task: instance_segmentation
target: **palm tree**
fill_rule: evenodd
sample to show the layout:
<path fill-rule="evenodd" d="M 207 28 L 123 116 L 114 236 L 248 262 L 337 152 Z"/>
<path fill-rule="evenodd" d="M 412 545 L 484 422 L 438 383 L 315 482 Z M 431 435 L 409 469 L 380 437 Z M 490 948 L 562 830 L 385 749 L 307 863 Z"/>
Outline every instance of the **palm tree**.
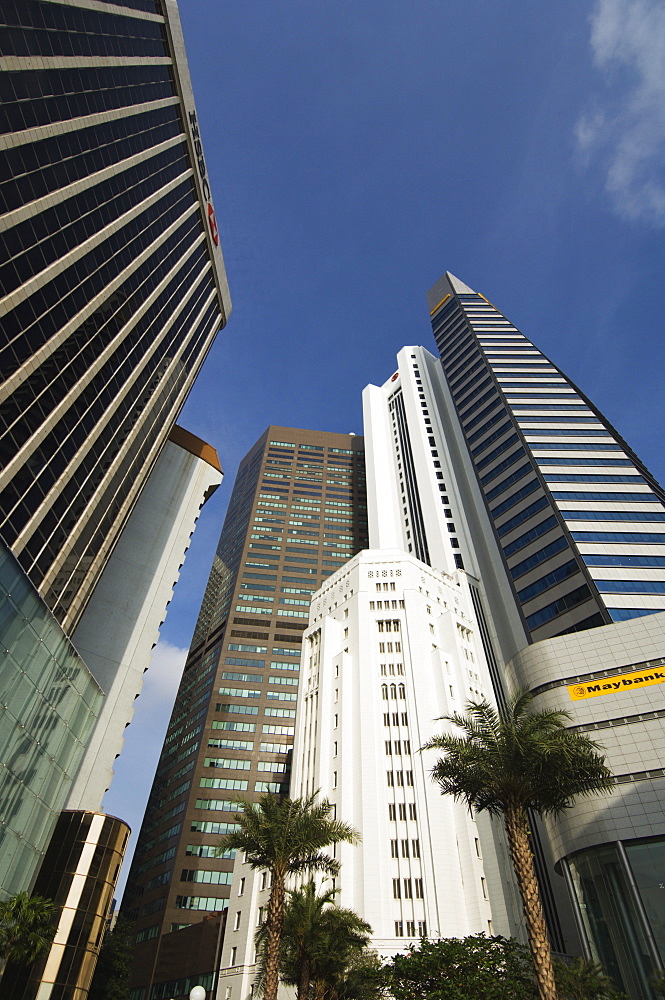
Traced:
<path fill-rule="evenodd" d="M 297 986 L 298 1000 L 309 1000 L 311 986 L 314 982 L 314 993 L 333 992 L 347 972 L 351 959 L 366 947 L 372 929 L 355 911 L 334 906 L 334 898 L 339 890 L 331 889 L 318 894 L 314 880 L 310 881 L 303 886 L 289 893 L 285 908 L 282 944 L 282 966 L 284 982 Z"/>
<path fill-rule="evenodd" d="M 574 798 L 612 789 L 612 778 L 597 743 L 564 727 L 569 715 L 563 711 L 530 712 L 531 694 L 523 691 L 516 693 L 505 709 L 496 710 L 485 701 L 468 703 L 466 715 L 454 714 L 443 719 L 462 729 L 464 736 L 441 735 L 433 738 L 422 749 L 441 749 L 445 754 L 431 770 L 443 793 L 465 800 L 472 809 L 503 816 L 512 862 L 520 891 L 530 948 L 534 964 L 541 1000 L 556 1000 L 557 996 L 550 948 L 529 839 L 528 811 L 555 816 L 571 805 Z"/>
<path fill-rule="evenodd" d="M 31 897 L 28 892 L 20 892 L 0 903 L 0 979 L 10 958 L 21 963 L 30 963 L 34 961 L 47 950 L 51 943 L 55 930 L 53 918 L 57 910 L 53 902 L 39 896 Z"/>
<path fill-rule="evenodd" d="M 218 855 L 229 849 L 244 852 L 246 862 L 255 870 L 267 869 L 271 874 L 271 887 L 266 920 L 266 958 L 264 995 L 267 1000 L 276 1000 L 279 980 L 280 945 L 283 927 L 286 883 L 287 876 L 307 874 L 317 871 L 333 876 L 339 873 L 339 862 L 321 850 L 339 841 L 358 842 L 358 834 L 347 824 L 329 817 L 333 806 L 326 800 L 317 803 L 315 795 L 300 799 L 280 798 L 270 794 L 263 794 L 257 802 L 242 800 L 243 812 L 234 816 L 239 829 L 221 839 L 217 848 Z"/>

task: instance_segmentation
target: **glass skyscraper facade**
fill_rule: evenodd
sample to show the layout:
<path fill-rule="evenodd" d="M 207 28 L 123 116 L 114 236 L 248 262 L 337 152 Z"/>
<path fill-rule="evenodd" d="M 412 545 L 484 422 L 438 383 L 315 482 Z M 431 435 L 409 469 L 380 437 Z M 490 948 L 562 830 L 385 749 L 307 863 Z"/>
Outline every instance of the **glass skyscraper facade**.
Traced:
<path fill-rule="evenodd" d="M 357 436 L 270 426 L 240 464 L 137 845 L 122 908 L 136 923 L 136 949 L 131 982 L 134 1000 L 175 995 L 177 983 L 168 975 L 166 958 L 175 945 L 169 935 L 228 908 L 234 858 L 215 856 L 218 837 L 233 828 L 238 798 L 288 790 L 296 711 L 302 634 L 308 623 L 310 598 L 323 581 L 367 544 L 367 509 L 363 439 Z M 212 939 L 200 970 L 200 981 L 210 982 L 216 953 Z"/>
<path fill-rule="evenodd" d="M 3 653 L 0 752 L 0 866 L 0 887 L 8 895 L 25 890 L 40 860 L 43 847 L 51 832 L 79 766 L 103 700 L 103 693 L 79 655 L 48 611 L 9 550 L 0 541 L 0 642 Z"/>
<path fill-rule="evenodd" d="M 445 275 L 429 292 L 432 325 L 450 395 L 528 637 L 534 641 L 665 610 L 665 494 L 651 474 L 590 400 L 489 301 L 451 275 Z"/>
<path fill-rule="evenodd" d="M 2 323 L 0 406 L 0 533 L 60 623 L 69 629 L 76 624 L 143 484 L 160 451 L 211 344 L 230 308 L 217 229 L 175 3 L 170 0 L 128 0 L 120 6 L 73 0 L 2 0 L 0 42 L 6 70 L 1 75 L 0 209 L 4 223 L 0 241 L 0 312 Z"/>

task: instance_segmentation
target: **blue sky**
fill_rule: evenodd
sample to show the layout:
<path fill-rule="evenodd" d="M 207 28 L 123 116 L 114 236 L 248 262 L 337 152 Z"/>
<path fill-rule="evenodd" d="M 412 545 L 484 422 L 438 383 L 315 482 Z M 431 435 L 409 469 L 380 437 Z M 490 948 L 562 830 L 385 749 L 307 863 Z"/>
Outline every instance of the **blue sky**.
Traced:
<path fill-rule="evenodd" d="M 178 675 L 192 631 L 239 460 L 269 423 L 362 433 L 360 392 L 368 382 L 382 383 L 393 369 L 395 353 L 407 342 L 434 349 L 424 293 L 448 269 L 489 298 L 594 400 L 661 481 L 665 480 L 662 442 L 665 359 L 662 306 L 665 221 L 665 5 L 659 0 L 560 0 L 555 4 L 500 0 L 180 0 L 183 28 L 234 307 L 228 326 L 218 338 L 183 412 L 182 425 L 218 447 L 226 481 L 205 508 L 162 632 L 157 664 L 149 672 L 105 808 L 128 819 L 137 832 Z"/>

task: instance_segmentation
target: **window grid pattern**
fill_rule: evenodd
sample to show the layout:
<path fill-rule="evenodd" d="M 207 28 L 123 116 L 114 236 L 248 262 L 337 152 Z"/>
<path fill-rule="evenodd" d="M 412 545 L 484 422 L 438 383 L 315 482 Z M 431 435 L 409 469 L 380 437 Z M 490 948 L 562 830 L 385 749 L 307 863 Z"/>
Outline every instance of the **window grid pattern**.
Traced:
<path fill-rule="evenodd" d="M 525 625 L 536 639 L 554 635 L 586 620 L 595 623 L 611 620 L 603 594 L 612 592 L 613 619 L 622 595 L 630 608 L 631 595 L 650 593 L 654 611 L 665 609 L 665 600 L 661 601 L 657 564 L 652 567 L 645 561 L 649 553 L 639 549 L 656 533 L 580 532 L 584 522 L 661 522 L 665 516 L 664 493 L 603 417 L 580 397 L 564 375 L 493 306 L 477 293 L 455 293 L 432 317 L 433 330 L 450 389 L 490 513 L 494 519 L 510 575 L 521 582 L 515 598 L 524 606 Z M 603 555 L 611 559 L 615 580 L 600 580 L 604 570 L 594 568 L 593 546 L 578 544 L 582 541 L 604 541 Z M 641 583 L 622 578 L 620 567 L 641 566 L 645 575 Z M 626 466 L 625 474 L 602 475 L 597 467 Z M 625 487 L 599 489 L 598 482 L 626 483 Z M 635 493 L 635 486 L 644 487 L 644 492 Z"/>

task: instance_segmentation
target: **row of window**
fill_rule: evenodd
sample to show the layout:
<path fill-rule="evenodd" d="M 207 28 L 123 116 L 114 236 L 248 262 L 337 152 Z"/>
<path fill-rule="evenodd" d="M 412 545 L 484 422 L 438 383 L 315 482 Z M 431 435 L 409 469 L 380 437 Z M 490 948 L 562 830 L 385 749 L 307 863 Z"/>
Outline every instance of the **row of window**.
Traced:
<path fill-rule="evenodd" d="M 401 653 L 401 642 L 379 642 L 379 652 L 384 653 L 388 652 L 389 653 L 395 652 L 396 653 Z"/>
<path fill-rule="evenodd" d="M 387 771 L 387 785 L 390 787 L 406 787 L 404 786 L 413 787 L 413 772 L 410 770 L 404 771 L 401 770 L 397 771 Z"/>
<path fill-rule="evenodd" d="M 227 703 L 217 703 L 214 711 L 235 714 L 258 715 L 260 711 L 258 707 Z M 295 710 L 266 707 L 263 710 L 263 714 L 268 717 L 295 718 Z"/>
<path fill-rule="evenodd" d="M 211 724 L 212 729 L 237 732 L 256 732 L 256 723 L 239 722 L 228 720 L 223 721 L 213 720 Z M 294 732 L 294 727 L 268 724 L 263 724 L 262 729 L 263 734 L 283 735 L 292 736 Z"/>
<path fill-rule="evenodd" d="M 407 817 L 407 807 L 408 809 L 408 817 L 411 821 L 417 819 L 416 803 L 388 803 L 389 821 L 406 821 Z"/>
<path fill-rule="evenodd" d="M 420 846 L 419 839 L 401 838 L 403 839 L 391 839 L 390 843 L 391 849 L 391 858 L 409 858 L 420 859 Z"/>
<path fill-rule="evenodd" d="M 408 713 L 404 712 L 395 712 L 391 713 L 384 713 L 383 718 L 384 722 L 384 726 L 408 726 Z"/>
<path fill-rule="evenodd" d="M 404 683 L 396 684 L 393 683 L 389 685 L 385 684 L 381 684 L 382 700 L 395 699 L 405 699 L 406 696 L 405 691 L 405 687 Z"/>
<path fill-rule="evenodd" d="M 419 899 L 423 899 L 423 883 L 422 878 L 418 878 L 414 879 L 406 878 L 402 880 L 398 878 L 393 878 L 393 898 L 398 899 L 411 899 L 415 898 Z"/>

